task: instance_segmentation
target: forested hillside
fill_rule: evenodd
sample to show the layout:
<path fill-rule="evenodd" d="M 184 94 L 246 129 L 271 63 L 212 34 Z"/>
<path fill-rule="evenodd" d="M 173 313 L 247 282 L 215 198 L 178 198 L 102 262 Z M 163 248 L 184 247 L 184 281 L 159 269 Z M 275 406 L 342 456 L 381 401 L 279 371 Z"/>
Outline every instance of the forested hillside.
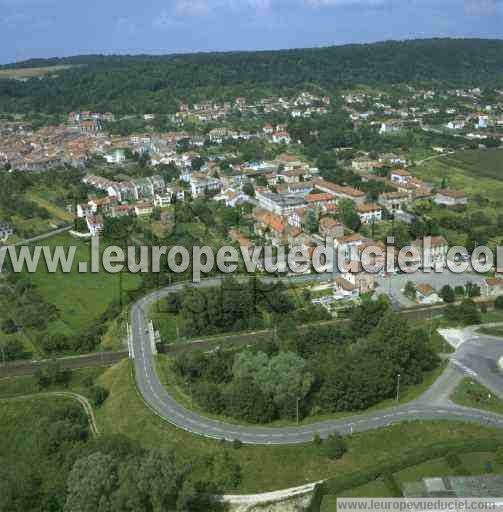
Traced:
<path fill-rule="evenodd" d="M 36 78 L 23 82 L 11 80 L 0 81 L 0 111 L 9 112 L 37 111 L 55 113 L 80 108 L 119 112 L 170 112 L 182 101 L 193 101 L 210 98 L 216 101 L 240 95 L 252 97 L 311 86 L 321 86 L 329 91 L 355 84 L 377 85 L 394 83 L 441 82 L 447 85 L 498 85 L 503 83 L 503 41 L 434 39 L 322 48 L 261 52 L 214 53 L 162 56 L 85 56 L 43 60 L 37 59 L 9 66 L 20 67 L 58 65 L 79 65 L 49 78 L 40 79 Z"/>

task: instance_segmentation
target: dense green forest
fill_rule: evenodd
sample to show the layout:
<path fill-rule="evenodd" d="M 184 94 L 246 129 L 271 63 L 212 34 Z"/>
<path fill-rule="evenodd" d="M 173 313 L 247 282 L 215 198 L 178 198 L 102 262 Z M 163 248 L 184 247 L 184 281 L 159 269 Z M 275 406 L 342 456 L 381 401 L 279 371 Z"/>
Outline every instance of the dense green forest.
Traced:
<path fill-rule="evenodd" d="M 38 59 L 10 65 L 16 67 L 59 65 L 76 65 L 68 70 L 58 72 L 58 76 L 43 79 L 35 78 L 22 82 L 11 80 L 0 81 L 0 112 L 35 112 L 57 113 L 80 108 L 125 113 L 172 112 L 181 101 L 193 101 L 210 98 L 216 101 L 242 95 L 249 98 L 306 87 L 321 87 L 329 91 L 356 84 L 386 85 L 391 83 L 420 82 L 440 82 L 446 85 L 494 85 L 503 83 L 503 41 L 466 39 L 433 39 L 321 48 L 260 52 L 205 53 L 188 55 L 150 56 L 84 56 L 55 59 Z"/>

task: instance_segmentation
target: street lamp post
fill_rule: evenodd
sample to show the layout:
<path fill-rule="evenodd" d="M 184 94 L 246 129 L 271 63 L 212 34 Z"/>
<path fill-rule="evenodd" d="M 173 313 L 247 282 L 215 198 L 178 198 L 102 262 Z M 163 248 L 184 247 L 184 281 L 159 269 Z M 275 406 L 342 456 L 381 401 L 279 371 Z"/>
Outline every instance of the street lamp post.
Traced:
<path fill-rule="evenodd" d="M 396 395 L 396 399 L 397 403 L 399 401 L 400 387 L 400 379 L 401 375 L 399 373 L 397 376 L 397 386 Z"/>

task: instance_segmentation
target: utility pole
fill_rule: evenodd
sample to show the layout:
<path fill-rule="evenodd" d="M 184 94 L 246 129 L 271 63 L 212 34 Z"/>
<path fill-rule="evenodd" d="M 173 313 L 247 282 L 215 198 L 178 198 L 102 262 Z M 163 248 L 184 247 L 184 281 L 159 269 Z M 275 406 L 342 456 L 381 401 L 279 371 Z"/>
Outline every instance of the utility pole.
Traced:
<path fill-rule="evenodd" d="M 297 397 L 296 402 L 296 411 L 297 425 L 299 425 L 299 403 L 300 399 L 301 398 Z"/>
<path fill-rule="evenodd" d="M 399 373 L 397 376 L 397 386 L 396 399 L 397 403 L 399 401 L 400 387 L 400 379 L 401 375 Z"/>

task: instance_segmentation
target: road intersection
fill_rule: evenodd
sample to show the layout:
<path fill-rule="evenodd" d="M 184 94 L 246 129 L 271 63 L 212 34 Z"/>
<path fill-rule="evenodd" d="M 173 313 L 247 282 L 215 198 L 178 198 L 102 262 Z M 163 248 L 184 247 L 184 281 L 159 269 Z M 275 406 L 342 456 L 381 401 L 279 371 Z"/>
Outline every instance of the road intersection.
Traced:
<path fill-rule="evenodd" d="M 430 388 L 417 399 L 406 404 L 366 413 L 359 414 L 336 420 L 329 420 L 306 425 L 286 427 L 265 427 L 231 424 L 203 416 L 180 405 L 163 385 L 157 374 L 149 327 L 149 311 L 151 306 L 171 293 L 182 289 L 187 283 L 175 285 L 153 292 L 137 301 L 131 308 L 130 320 L 131 324 L 130 353 L 134 353 L 134 364 L 137 387 L 145 402 L 158 416 L 178 427 L 194 434 L 211 438 L 232 441 L 237 439 L 246 444 L 274 445 L 306 443 L 312 441 L 316 433 L 325 438 L 334 431 L 344 435 L 371 430 L 406 421 L 451 420 L 476 423 L 482 425 L 503 428 L 503 415 L 457 405 L 450 401 L 450 396 L 463 377 L 469 377 L 478 381 L 498 396 L 503 398 L 503 375 L 498 370 L 497 361 L 503 354 L 503 339 L 477 334 L 473 328 L 468 328 L 464 341 L 453 354 L 444 372 Z M 207 279 L 191 286 L 206 287 L 219 285 L 220 279 Z"/>

